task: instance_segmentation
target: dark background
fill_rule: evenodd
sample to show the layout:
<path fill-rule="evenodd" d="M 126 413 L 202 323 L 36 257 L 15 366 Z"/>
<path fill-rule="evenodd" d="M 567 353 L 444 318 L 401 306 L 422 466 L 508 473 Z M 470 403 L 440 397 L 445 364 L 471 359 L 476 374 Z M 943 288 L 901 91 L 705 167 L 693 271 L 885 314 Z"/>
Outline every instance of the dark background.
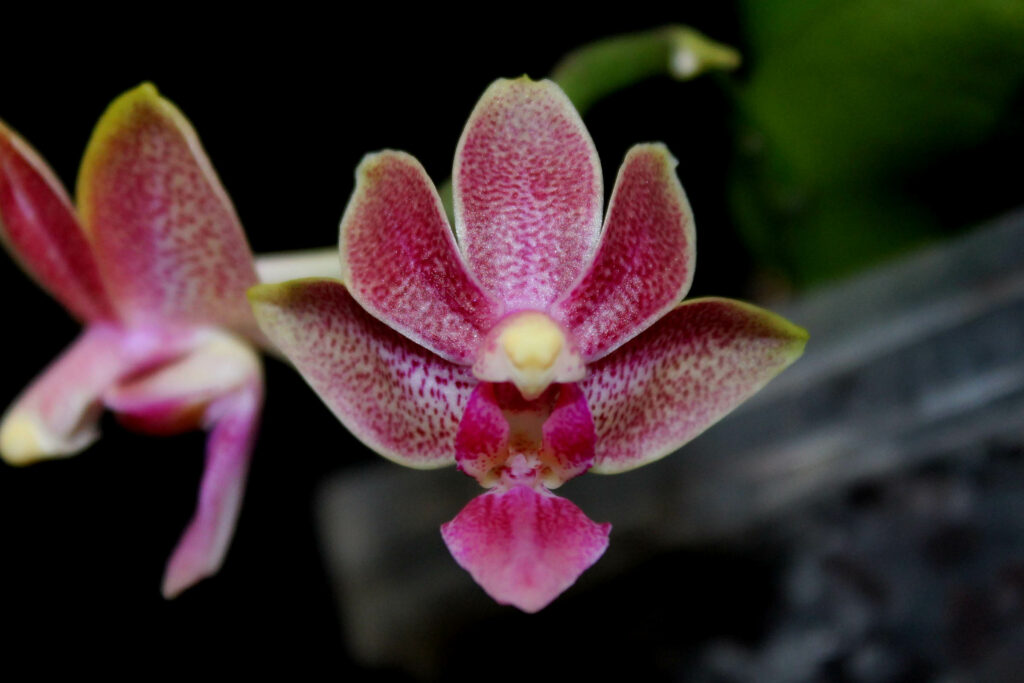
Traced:
<path fill-rule="evenodd" d="M 559 21 L 510 7 L 513 18 L 473 25 L 473 16 L 391 16 L 357 22 L 326 16 L 251 16 L 215 23 L 205 14 L 10 19 L 0 46 L 0 116 L 35 146 L 70 189 L 92 127 L 110 99 L 146 79 L 151 81 L 192 120 L 258 252 L 332 245 L 360 156 L 388 146 L 417 155 L 437 182 L 447 177 L 461 127 L 481 92 L 495 77 L 544 76 L 567 50 L 602 36 L 676 21 L 689 23 L 726 43 L 742 41 L 731 10 L 689 7 L 672 17 L 639 13 Z M 363 669 L 348 654 L 317 547 L 313 523 L 313 494 L 326 475 L 377 458 L 353 440 L 288 367 L 267 360 L 267 403 L 238 530 L 221 573 L 168 603 L 158 593 L 165 561 L 192 512 L 202 465 L 203 434 L 157 439 L 131 434 L 105 415 L 102 439 L 79 457 L 18 469 L 0 465 L 0 624 L 6 661 L 29 662 L 39 673 L 66 667 L 120 671 L 204 670 L 265 671 L 268 665 L 285 665 L 293 671 L 320 669 L 358 681 L 401 674 Z M 702 249 L 694 292 L 737 296 L 746 290 L 748 260 L 730 229 L 725 197 L 729 112 L 726 97 L 710 78 L 683 85 L 660 79 L 618 93 L 585 117 L 602 159 L 608 189 L 625 150 L 636 141 L 664 140 L 680 161 L 679 172 L 697 216 Z M 6 314 L 3 326 L 4 364 L 0 401 L 5 407 L 77 334 L 78 326 L 6 258 L 0 264 Z M 494 633 L 520 632 L 537 652 L 524 656 L 549 670 L 583 671 L 545 645 L 567 622 L 613 628 L 598 602 L 552 620 L 514 616 Z M 720 595 L 747 605 L 728 578 L 750 576 L 746 563 L 727 559 L 696 567 L 720 582 Z M 602 670 L 628 670 L 642 651 L 602 657 Z M 632 594 L 626 581 L 611 605 L 658 598 Z"/>
<path fill-rule="evenodd" d="M 1021 50 L 1024 21 L 1004 21 L 1002 0 L 929 5 L 925 0 L 819 2 L 741 0 L 735 3 L 681 3 L 671 16 L 632 4 L 609 12 L 557 17 L 553 7 L 493 6 L 410 14 L 396 7 L 361 7 L 358 19 L 285 8 L 215 17 L 214 7 L 90 8 L 89 13 L 24 16 L 6 5 L 0 32 L 0 117 L 30 141 L 71 189 L 91 128 L 113 97 L 147 79 L 191 119 L 258 252 L 332 246 L 361 155 L 387 147 L 411 152 L 438 183 L 447 177 L 461 128 L 480 94 L 496 77 L 544 76 L 568 50 L 604 36 L 682 22 L 740 49 L 748 60 L 734 79 L 705 77 L 684 84 L 660 78 L 622 90 L 584 115 L 603 163 L 606 189 L 630 144 L 662 140 L 679 160 L 678 172 L 694 209 L 700 245 L 693 294 L 743 297 L 767 303 L 965 229 L 1021 204 L 1024 102 Z M 716 681 L 949 681 L 948 671 L 967 672 L 965 680 L 1014 680 L 1024 648 L 1024 453 L 1017 442 L 975 445 L 969 454 L 863 483 L 754 530 L 753 537 L 663 554 L 610 581 L 578 585 L 537 616 L 509 609 L 459 632 L 422 667 L 446 679 L 494 677 Z M 381 460 L 353 440 L 293 371 L 267 359 L 267 403 L 237 532 L 221 572 L 169 603 L 158 593 L 165 562 L 193 510 L 203 459 L 204 434 L 155 439 L 132 434 L 104 415 L 102 440 L 76 458 L 17 469 L 0 464 L 0 649 L 5 665 L 30 665 L 36 673 L 102 671 L 141 678 L 172 670 L 186 675 L 320 672 L 353 680 L 409 680 L 410 674 L 360 664 L 348 649 L 315 531 L 315 496 L 329 476 Z M 0 256 L 4 312 L 2 409 L 76 336 L 79 327 L 5 257 Z M 818 640 L 800 641 L 820 624 L 835 628 Z M 956 504 L 965 498 L 975 501 L 966 521 Z"/>

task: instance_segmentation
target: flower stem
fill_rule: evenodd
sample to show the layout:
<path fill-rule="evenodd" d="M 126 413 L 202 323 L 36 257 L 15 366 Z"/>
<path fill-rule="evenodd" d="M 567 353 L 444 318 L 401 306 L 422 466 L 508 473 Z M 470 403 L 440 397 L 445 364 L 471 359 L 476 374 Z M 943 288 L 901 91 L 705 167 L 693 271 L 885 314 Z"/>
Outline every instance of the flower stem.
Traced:
<path fill-rule="evenodd" d="M 317 249 L 261 254 L 256 256 L 256 269 L 261 283 L 277 283 L 295 279 L 311 277 L 325 277 L 341 279 L 339 251 L 336 245 Z"/>
<path fill-rule="evenodd" d="M 731 70 L 737 68 L 741 61 L 740 53 L 733 48 L 712 40 L 690 27 L 675 25 L 600 40 L 582 47 L 568 54 L 553 70 L 551 78 L 562 87 L 581 114 L 602 98 L 631 85 L 656 76 L 667 75 L 678 80 L 688 80 L 710 70 Z"/>

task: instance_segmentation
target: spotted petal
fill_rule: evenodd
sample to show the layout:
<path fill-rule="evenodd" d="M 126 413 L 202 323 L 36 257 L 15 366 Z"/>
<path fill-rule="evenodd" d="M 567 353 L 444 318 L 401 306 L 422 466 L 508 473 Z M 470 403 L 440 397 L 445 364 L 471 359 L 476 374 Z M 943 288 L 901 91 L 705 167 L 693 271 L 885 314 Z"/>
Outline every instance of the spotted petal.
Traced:
<path fill-rule="evenodd" d="M 524 309 L 545 310 L 552 301 L 569 289 L 589 263 L 598 239 L 603 199 L 601 169 L 591 138 L 567 96 L 551 81 L 534 82 L 525 77 L 514 80 L 498 80 L 489 87 L 470 116 L 457 148 L 453 177 L 454 210 L 456 234 L 470 270 L 493 296 L 507 303 L 509 310 Z"/>
<path fill-rule="evenodd" d="M 108 301 L 91 247 L 82 232 L 64 188 L 43 160 L 24 140 L 0 122 L 0 239 L 27 272 L 79 319 L 89 321 L 113 318 L 113 310 Z"/>
<path fill-rule="evenodd" d="M 157 365 L 183 352 L 191 342 L 187 334 L 179 335 L 144 329 L 126 332 L 113 325 L 97 323 L 89 326 L 73 344 L 33 382 L 8 410 L 0 424 L 0 454 L 8 463 L 21 465 L 48 458 L 73 455 L 84 449 L 98 437 L 97 422 L 102 408 L 101 395 L 117 381 L 144 368 Z"/>
<path fill-rule="evenodd" d="M 456 560 L 492 598 L 501 604 L 511 604 L 526 612 L 538 612 L 576 581 L 579 575 L 599 559 L 607 547 L 611 525 L 595 523 L 570 501 L 552 494 L 543 488 L 518 485 L 507 489 L 500 487 L 476 497 L 451 521 L 441 527 L 445 543 Z"/>
<path fill-rule="evenodd" d="M 683 303 L 630 343 L 588 367 L 588 377 L 580 383 L 592 413 L 598 438 L 594 473 L 619 473 L 661 458 L 691 440 L 761 388 L 801 355 L 808 336 L 805 331 L 776 315 L 751 305 L 726 299 L 708 298 Z"/>
<path fill-rule="evenodd" d="M 257 282 L 252 256 L 233 207 L 208 160 L 191 125 L 174 105 L 160 96 L 151 84 L 144 84 L 117 98 L 103 115 L 86 150 L 78 180 L 78 206 L 83 225 L 94 245 L 96 256 L 109 293 L 123 318 L 135 325 L 153 323 L 218 324 L 245 331 L 253 322 L 244 298 L 245 290 Z"/>
<path fill-rule="evenodd" d="M 362 309 L 340 282 L 327 279 L 310 279 L 253 288 L 249 293 L 259 325 L 348 429 L 372 449 L 401 464 L 418 468 L 438 467 L 454 463 L 456 431 L 475 381 L 468 368 L 446 361 L 383 324 Z"/>
<path fill-rule="evenodd" d="M 594 262 L 569 293 L 552 307 L 552 315 L 572 331 L 584 357 L 588 362 L 610 352 L 648 327 L 674 307 L 686 294 L 692 281 L 695 259 L 695 234 L 690 206 L 674 170 L 676 162 L 662 144 L 635 145 L 628 153 L 619 173 L 610 203 L 603 234 Z"/>
<path fill-rule="evenodd" d="M 376 317 L 404 335 L 451 361 L 466 364 L 472 363 L 481 340 L 502 313 L 500 305 L 486 295 L 462 264 L 438 194 L 422 166 L 411 156 L 400 152 L 386 151 L 364 157 L 357 171 L 357 184 L 342 221 L 340 239 L 342 276 L 354 298 Z"/>

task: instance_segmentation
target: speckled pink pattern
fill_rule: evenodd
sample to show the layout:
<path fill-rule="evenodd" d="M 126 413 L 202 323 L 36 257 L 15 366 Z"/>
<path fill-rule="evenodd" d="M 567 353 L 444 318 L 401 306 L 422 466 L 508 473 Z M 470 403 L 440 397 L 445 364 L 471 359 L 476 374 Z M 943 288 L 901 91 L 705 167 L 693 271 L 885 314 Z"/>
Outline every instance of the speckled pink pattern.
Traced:
<path fill-rule="evenodd" d="M 453 520 L 440 527 L 444 541 L 460 566 L 466 569 L 488 594 L 500 604 L 510 604 L 530 613 L 540 610 L 575 582 L 579 575 L 594 563 L 607 548 L 611 524 L 596 524 L 571 502 L 543 490 L 519 485 L 508 489 L 499 488 L 474 498 Z"/>
<path fill-rule="evenodd" d="M 693 277 L 695 254 L 695 235 L 690 207 L 674 170 L 676 163 L 663 144 L 636 145 L 628 152 L 619 173 L 610 203 L 605 229 L 593 264 L 569 294 L 552 307 L 551 314 L 572 331 L 584 357 L 588 362 L 620 346 L 661 317 L 685 296 Z"/>
<path fill-rule="evenodd" d="M 599 235 L 603 196 L 601 171 L 594 145 L 576 110 L 560 88 L 550 81 L 535 82 L 525 79 L 499 80 L 488 88 L 471 115 L 458 146 L 453 175 L 456 233 L 469 267 L 487 290 L 513 310 L 532 308 L 542 310 L 570 287 L 588 263 Z"/>
<path fill-rule="evenodd" d="M 88 243 L 80 227 L 64 188 L 38 154 L 0 121 L 0 239 L 30 275 L 78 319 L 85 321 L 113 318 L 113 310 L 107 299 L 99 272 Z"/>
<path fill-rule="evenodd" d="M 751 305 L 725 299 L 698 299 L 682 304 L 626 346 L 588 367 L 589 375 L 581 384 L 595 422 L 597 441 L 595 472 L 616 473 L 638 467 L 669 454 L 716 422 L 759 389 L 801 355 L 807 334 L 778 316 Z"/>
<path fill-rule="evenodd" d="M 453 464 L 457 428 L 475 382 L 467 367 L 450 363 L 388 328 L 364 311 L 340 282 L 326 279 L 309 279 L 273 286 L 258 287 L 249 294 L 262 329 L 295 366 L 335 414 L 356 436 L 376 451 L 402 464 L 423 469 Z"/>
<path fill-rule="evenodd" d="M 479 342 L 501 314 L 501 306 L 486 295 L 462 264 L 437 192 L 422 166 L 412 157 L 404 153 L 387 151 L 365 157 L 357 171 L 357 185 L 341 224 L 342 277 L 360 304 L 390 326 L 449 360 L 465 364 L 472 363 Z"/>
<path fill-rule="evenodd" d="M 88 147 L 78 185 L 78 206 L 84 228 L 93 241 L 96 257 L 109 292 L 124 319 L 132 324 L 164 323 L 213 324 L 245 329 L 251 322 L 251 313 L 245 301 L 245 291 L 257 282 L 251 253 L 234 210 L 188 121 L 167 101 L 155 97 L 138 97 L 144 86 L 115 100 Z"/>

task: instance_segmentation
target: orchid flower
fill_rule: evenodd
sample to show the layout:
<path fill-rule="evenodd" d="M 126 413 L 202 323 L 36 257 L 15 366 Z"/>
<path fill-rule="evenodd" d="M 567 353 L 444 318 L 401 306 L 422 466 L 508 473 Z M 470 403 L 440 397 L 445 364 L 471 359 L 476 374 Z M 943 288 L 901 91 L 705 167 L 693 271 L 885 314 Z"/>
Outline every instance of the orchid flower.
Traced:
<path fill-rule="evenodd" d="M 340 240 L 342 280 L 310 279 L 257 287 L 249 292 L 259 325 L 345 425 L 367 445 L 396 462 L 420 469 L 455 464 L 487 489 L 440 529 L 457 562 L 496 600 L 533 613 L 549 603 L 605 552 L 611 525 L 596 523 L 553 490 L 583 472 L 618 473 L 652 462 L 682 446 L 751 395 L 801 354 L 807 333 L 777 316 L 745 303 L 715 297 L 680 303 L 690 286 L 695 262 L 693 218 L 668 150 L 658 143 L 633 146 L 621 166 L 602 228 L 602 175 L 594 146 L 576 110 L 554 82 L 524 79 L 495 81 L 476 106 L 458 144 L 453 176 L 455 226 L 453 235 L 432 182 L 414 157 L 391 150 L 369 155 L 359 165 L 354 193 L 342 219 Z"/>
<path fill-rule="evenodd" d="M 153 434 L 171 434 L 201 427 L 209 432 L 197 510 L 168 562 L 162 592 L 170 598 L 220 568 L 239 513 L 250 453 L 262 403 L 263 386 L 261 361 L 244 337 L 261 340 L 244 295 L 257 281 L 252 256 L 234 209 L 187 119 L 149 83 L 117 98 L 102 116 L 87 148 L 78 179 L 76 211 L 58 180 L 39 155 L 11 130 L 0 122 L 0 237 L 22 267 L 86 327 L 80 337 L 27 388 L 5 414 L 0 425 L 0 454 L 11 465 L 77 454 L 98 438 L 97 423 L 102 407 L 110 408 L 131 429 Z"/>

